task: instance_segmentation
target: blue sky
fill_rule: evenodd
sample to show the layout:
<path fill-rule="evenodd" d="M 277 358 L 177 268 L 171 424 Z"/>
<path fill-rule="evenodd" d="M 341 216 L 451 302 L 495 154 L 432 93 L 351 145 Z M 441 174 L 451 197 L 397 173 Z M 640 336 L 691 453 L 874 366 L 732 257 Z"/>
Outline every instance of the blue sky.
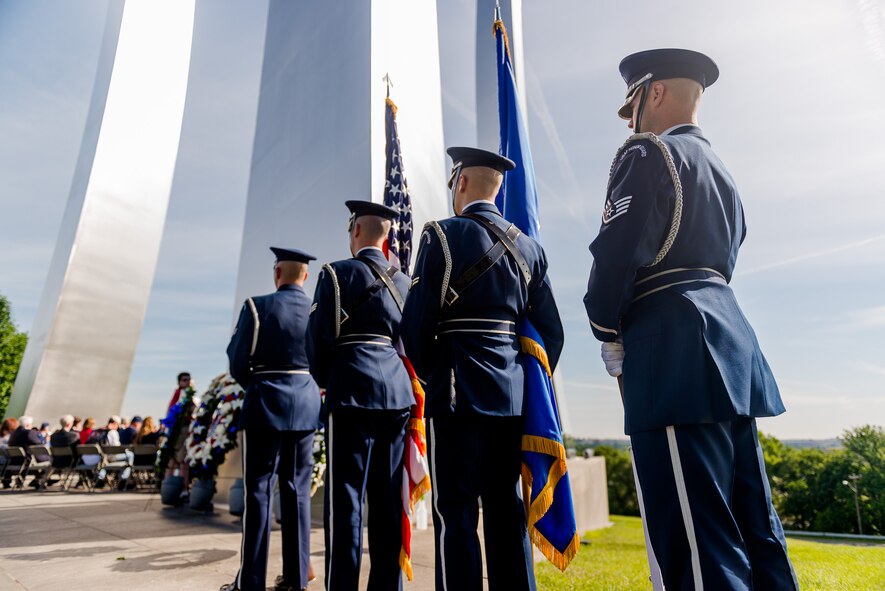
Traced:
<path fill-rule="evenodd" d="M 885 144 L 879 135 L 885 127 L 885 5 L 881 0 L 748 1 L 731 5 L 698 1 L 613 3 L 564 1 L 524 2 L 526 84 L 530 133 L 539 186 L 545 246 L 568 337 L 562 367 L 569 431 L 581 436 L 621 436 L 623 416 L 615 384 L 604 372 L 580 302 L 592 260 L 586 248 L 597 232 L 610 159 L 629 131 L 614 113 L 624 92 L 616 64 L 626 54 L 651 47 L 676 46 L 704 50 L 720 64 L 721 78 L 704 96 L 699 123 L 739 184 L 750 229 L 732 283 L 779 381 L 789 411 L 783 417 L 761 420 L 761 429 L 781 437 L 829 437 L 862 423 L 885 424 Z M 198 2 L 194 53 L 179 159 L 155 281 L 124 407 L 124 413 L 161 414 L 179 370 L 190 369 L 202 387 L 226 366 L 224 352 L 235 307 L 234 294 L 254 120 L 238 114 L 255 110 L 266 2 Z M 22 3 L 0 0 L 0 291 L 11 299 L 19 327 L 29 330 L 43 285 L 67 197 L 87 107 L 104 3 Z M 469 141 L 473 115 L 463 105 L 474 87 L 459 70 L 460 57 L 472 53 L 471 1 L 447 0 L 439 24 L 447 29 L 442 67 L 447 144 Z"/>

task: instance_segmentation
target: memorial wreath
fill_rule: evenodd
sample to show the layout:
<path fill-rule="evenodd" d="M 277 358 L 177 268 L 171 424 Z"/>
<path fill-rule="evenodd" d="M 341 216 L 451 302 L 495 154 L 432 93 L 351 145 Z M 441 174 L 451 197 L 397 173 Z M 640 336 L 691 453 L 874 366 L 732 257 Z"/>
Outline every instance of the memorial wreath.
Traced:
<path fill-rule="evenodd" d="M 190 426 L 186 443 L 186 460 L 190 467 L 192 477 L 209 481 L 217 475 L 219 466 L 223 463 L 228 451 L 237 447 L 237 425 L 245 393 L 242 388 L 227 372 L 215 378 L 210 384 Z"/>
<path fill-rule="evenodd" d="M 179 440 L 183 437 L 186 437 L 194 406 L 195 388 L 189 387 L 182 392 L 178 401 L 170 407 L 165 418 L 161 419 L 162 431 L 162 443 L 156 465 L 158 475 L 162 479 L 170 461 L 174 459 Z"/>

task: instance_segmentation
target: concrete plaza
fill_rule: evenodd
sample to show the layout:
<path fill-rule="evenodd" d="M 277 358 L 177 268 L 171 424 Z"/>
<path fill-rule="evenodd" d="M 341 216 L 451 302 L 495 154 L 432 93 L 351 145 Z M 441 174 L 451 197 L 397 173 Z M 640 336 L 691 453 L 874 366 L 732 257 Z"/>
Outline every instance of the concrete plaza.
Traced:
<path fill-rule="evenodd" d="M 62 589 L 69 591 L 215 590 L 233 579 L 238 569 L 241 521 L 227 513 L 227 506 L 217 505 L 213 515 L 192 512 L 188 509 L 163 507 L 157 493 L 84 492 L 39 492 L 29 490 L 21 492 L 0 491 L 0 591 L 45 591 Z M 414 583 L 403 582 L 407 591 L 433 590 L 433 529 L 413 530 Z M 308 588 L 322 590 L 323 534 L 321 523 L 314 522 L 311 541 L 313 562 L 318 578 Z M 281 572 L 280 533 L 276 523 L 272 534 L 268 574 L 268 584 Z M 367 581 L 368 555 L 364 544 L 362 589 Z"/>

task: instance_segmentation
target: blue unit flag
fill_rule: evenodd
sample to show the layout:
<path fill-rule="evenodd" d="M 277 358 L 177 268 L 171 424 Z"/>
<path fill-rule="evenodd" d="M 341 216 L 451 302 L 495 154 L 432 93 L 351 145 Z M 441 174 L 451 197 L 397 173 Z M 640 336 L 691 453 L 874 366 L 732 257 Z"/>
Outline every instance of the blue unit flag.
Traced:
<path fill-rule="evenodd" d="M 526 365 L 522 477 L 524 498 L 527 508 L 528 531 L 533 542 L 559 570 L 565 570 L 579 548 L 579 539 L 566 464 L 566 457 L 551 371 L 542 339 L 530 322 L 524 318 L 518 327 L 521 348 L 526 357 Z M 496 37 L 500 130 L 500 153 L 516 162 L 516 168 L 508 172 L 496 201 L 499 210 L 525 234 L 540 242 L 540 229 L 537 192 L 533 164 L 510 55 L 508 38 L 502 21 L 497 17 L 493 29 Z"/>

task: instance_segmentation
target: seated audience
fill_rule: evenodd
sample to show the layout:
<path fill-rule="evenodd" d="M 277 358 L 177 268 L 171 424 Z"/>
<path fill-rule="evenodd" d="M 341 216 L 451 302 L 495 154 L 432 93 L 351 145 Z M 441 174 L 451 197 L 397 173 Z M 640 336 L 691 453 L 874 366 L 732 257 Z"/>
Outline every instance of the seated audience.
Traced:
<path fill-rule="evenodd" d="M 40 427 L 38 434 L 43 444 L 48 444 L 49 438 L 51 434 L 50 428 L 50 423 L 46 422 L 43 422 Z"/>
<path fill-rule="evenodd" d="M 90 417 L 85 419 L 82 428 L 79 433 L 80 444 L 86 444 L 89 440 L 93 432 L 95 424 L 95 419 Z"/>
<path fill-rule="evenodd" d="M 33 428 L 33 418 L 29 416 L 23 416 L 19 418 L 19 426 L 10 436 L 8 442 L 8 447 L 22 447 L 26 449 L 32 445 L 42 445 L 43 443 L 40 438 L 38 430 Z"/>
<path fill-rule="evenodd" d="M 134 439 L 134 444 L 156 445 L 158 441 L 160 433 L 153 418 L 149 416 L 145 418 L 137 434 Z"/>
<path fill-rule="evenodd" d="M 10 436 L 18 427 L 20 422 L 15 418 L 6 418 L 0 426 L 0 449 L 7 447 Z"/>
<path fill-rule="evenodd" d="M 79 443 L 79 435 L 72 430 L 74 419 L 73 415 L 66 415 L 60 418 L 60 429 L 53 433 L 50 437 L 49 443 L 51 447 L 72 447 Z"/>
<path fill-rule="evenodd" d="M 119 430 L 119 436 L 121 445 L 125 445 L 132 444 L 138 434 L 143 422 L 140 416 L 136 415 L 132 419 L 128 426 Z"/>

